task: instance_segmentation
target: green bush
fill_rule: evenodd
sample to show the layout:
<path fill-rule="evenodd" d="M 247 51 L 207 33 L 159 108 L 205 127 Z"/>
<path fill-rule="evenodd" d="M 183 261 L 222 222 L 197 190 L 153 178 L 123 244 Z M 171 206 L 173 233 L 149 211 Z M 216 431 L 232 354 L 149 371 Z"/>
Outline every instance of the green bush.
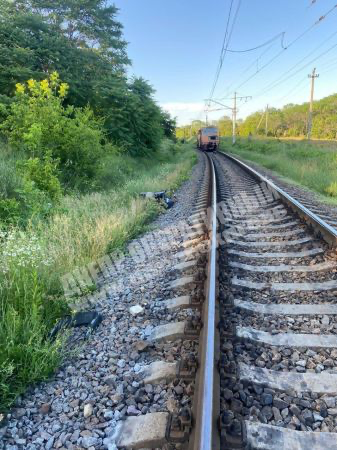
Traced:
<path fill-rule="evenodd" d="M 15 225 L 25 226 L 32 217 L 45 216 L 51 212 L 53 208 L 60 200 L 62 193 L 61 185 L 58 178 L 57 161 L 52 160 L 48 153 L 43 159 L 37 158 L 22 159 L 24 155 L 11 151 L 3 144 L 0 148 L 2 158 L 0 161 L 0 223 L 6 226 Z"/>
<path fill-rule="evenodd" d="M 61 315 L 61 301 L 56 309 L 49 299 L 43 296 L 43 288 L 38 279 L 36 270 L 27 260 L 21 256 L 22 265 L 7 267 L 7 273 L 0 273 L 0 306 L 1 310 L 0 321 L 0 411 L 4 411 L 5 407 L 12 404 L 16 396 L 24 392 L 28 382 L 34 383 L 48 377 L 59 363 L 61 358 L 60 349 L 61 341 L 51 342 L 47 339 L 51 324 Z M 19 257 L 13 255 L 13 261 Z"/>
<path fill-rule="evenodd" d="M 0 222 L 2 222 L 6 225 L 14 224 L 19 222 L 21 215 L 21 210 L 20 203 L 14 198 L 7 198 L 5 199 L 0 199 Z"/>
<path fill-rule="evenodd" d="M 136 176 L 138 167 L 140 162 L 140 159 L 133 158 L 126 154 L 111 153 L 102 158 L 96 176 L 96 185 L 99 190 L 106 190 L 124 185 L 132 176 Z"/>
<path fill-rule="evenodd" d="M 18 189 L 21 189 L 23 181 L 21 176 L 17 170 L 17 165 L 20 160 L 21 156 L 9 148 L 6 144 L 0 141 L 0 198 L 8 198 L 15 197 Z"/>
<path fill-rule="evenodd" d="M 101 121 L 94 118 L 92 111 L 88 108 L 81 109 L 70 106 L 64 107 L 63 103 L 68 87 L 65 83 L 61 83 L 55 71 L 49 78 L 40 82 L 29 80 L 26 85 L 18 83 L 17 88 L 16 100 L 11 104 L 9 115 L 2 125 L 1 128 L 7 137 L 10 145 L 15 149 L 22 149 L 28 158 L 39 158 L 43 160 L 48 155 L 53 159 L 59 161 L 59 176 L 64 185 L 68 187 L 90 188 L 100 158 L 103 154 L 103 145 L 104 135 L 102 131 Z"/>
<path fill-rule="evenodd" d="M 150 191 L 175 189 L 187 176 L 195 160 L 196 154 L 192 145 L 185 145 L 177 157 L 170 152 L 171 143 L 165 142 L 164 146 L 155 153 L 162 160 L 141 158 L 134 159 L 126 155 L 110 154 L 105 170 L 107 175 L 110 169 L 112 174 L 117 165 L 122 173 L 115 188 L 106 192 L 81 195 L 67 195 L 61 198 L 60 204 L 48 221 L 37 219 L 32 225 L 31 221 L 25 230 L 13 227 L 5 232 L 0 231 L 0 413 L 7 410 L 13 403 L 17 395 L 23 392 L 28 385 L 47 378 L 59 363 L 62 357 L 62 342 L 48 340 L 48 333 L 58 319 L 69 312 L 63 295 L 61 282 L 62 276 L 80 267 L 84 267 L 109 252 L 114 252 L 124 247 L 127 241 L 146 229 L 150 220 L 162 209 L 158 203 L 150 200 L 144 201 L 138 194 L 143 191 Z M 122 175 L 126 169 L 130 172 L 128 176 Z"/>
<path fill-rule="evenodd" d="M 23 175 L 26 185 L 28 184 L 49 196 L 52 201 L 58 202 L 61 197 L 62 193 L 61 185 L 57 176 L 57 161 L 53 160 L 48 153 L 43 160 L 36 158 L 31 158 L 21 164 Z"/>

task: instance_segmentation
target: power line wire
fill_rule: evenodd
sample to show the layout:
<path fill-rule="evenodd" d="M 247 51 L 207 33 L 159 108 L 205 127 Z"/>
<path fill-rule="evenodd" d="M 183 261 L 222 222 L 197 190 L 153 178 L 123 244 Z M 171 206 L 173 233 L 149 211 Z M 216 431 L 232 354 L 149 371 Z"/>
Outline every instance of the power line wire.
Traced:
<path fill-rule="evenodd" d="M 282 32 L 278 34 L 264 43 L 258 46 L 251 48 L 243 50 L 239 50 L 227 49 L 227 52 L 236 53 L 245 53 L 249 52 L 262 48 L 267 45 L 273 42 L 279 38 L 281 37 L 281 46 L 284 48 L 283 44 L 285 32 Z"/>
<path fill-rule="evenodd" d="M 228 30 L 229 26 L 231 13 L 233 5 L 233 0 L 231 2 L 227 23 L 225 35 L 224 39 L 218 67 L 215 78 L 209 98 L 212 99 L 213 97 L 220 74 L 223 65 L 224 59 L 225 58 L 232 35 L 234 28 L 238 15 L 240 9 L 241 3 L 242 0 L 239 0 L 238 3 L 231 26 L 231 28 L 228 34 Z M 227 36 L 228 35 L 228 39 Z"/>
<path fill-rule="evenodd" d="M 273 44 L 271 44 L 266 50 L 259 55 L 259 57 L 246 67 L 241 73 L 238 78 L 240 79 L 244 74 L 248 72 L 250 68 L 257 65 L 260 58 L 266 54 L 273 46 Z M 234 81 L 228 86 L 226 91 L 225 92 L 224 97 L 220 98 L 220 100 L 224 99 L 231 91 L 233 86 L 237 80 L 235 81 Z"/>
<path fill-rule="evenodd" d="M 210 98 L 214 97 L 213 96 L 214 92 L 219 76 L 222 65 L 223 59 L 223 55 L 226 43 L 229 28 L 230 18 L 234 0 L 231 0 L 226 26 L 225 34 L 224 37 L 220 54 L 218 66 L 216 70 L 216 73 L 209 97 Z"/>
<path fill-rule="evenodd" d="M 323 15 L 317 20 L 309 27 L 305 30 L 285 47 L 267 62 L 259 69 L 253 74 L 236 87 L 236 91 L 237 90 L 242 87 L 242 86 L 248 82 L 264 69 L 275 61 L 283 52 L 287 50 L 291 47 L 297 42 L 314 28 L 318 25 L 330 14 L 337 8 L 337 4 L 334 6 Z"/>
<path fill-rule="evenodd" d="M 286 81 L 290 78 L 298 73 L 305 68 L 310 65 L 317 60 L 328 53 L 333 49 L 337 47 L 337 43 L 313 59 L 303 66 L 297 71 L 293 74 L 288 77 L 281 82 L 276 85 L 282 84 L 285 80 Z M 263 94 L 260 93 L 260 94 L 254 96 L 254 99 L 261 96 L 262 95 L 271 90 L 272 89 L 267 89 L 269 90 L 264 90 Z M 274 89 L 277 86 L 273 86 Z"/>
<path fill-rule="evenodd" d="M 329 37 L 325 39 L 317 46 L 294 65 L 287 70 L 278 78 L 274 81 L 265 86 L 263 90 L 254 97 L 258 97 L 268 91 L 272 89 L 280 84 L 284 81 L 297 74 L 299 72 L 297 71 L 295 72 L 288 77 L 285 77 L 290 73 L 304 61 L 308 58 L 319 49 L 327 42 L 335 36 L 337 35 L 337 31 L 334 31 Z"/>
<path fill-rule="evenodd" d="M 326 61 L 320 66 L 320 70 L 322 73 L 322 69 L 324 71 L 330 70 L 331 68 L 331 66 L 333 66 L 337 63 L 337 59 L 336 58 L 334 59 L 330 59 Z"/>
<path fill-rule="evenodd" d="M 297 89 L 299 85 L 303 84 L 303 82 L 307 80 L 307 76 L 306 76 L 300 80 L 287 94 L 276 100 L 275 99 L 275 103 L 281 102 L 282 101 L 290 95 Z M 298 73 L 303 69 L 331 51 L 332 49 L 337 47 L 337 44 L 334 44 L 334 45 L 318 56 L 312 60 L 307 64 L 299 69 L 294 75 Z M 328 65 L 324 70 L 323 74 L 335 68 L 337 68 L 337 60 L 334 60 L 332 64 Z M 261 95 L 258 95 L 253 98 L 256 98 L 260 96 Z M 327 63 L 331 61 L 326 61 Z M 285 81 L 287 80 L 282 80 Z"/>
<path fill-rule="evenodd" d="M 297 74 L 305 68 L 310 65 L 314 62 L 327 54 L 332 50 L 337 47 L 337 43 L 336 43 L 330 47 L 319 55 L 311 60 L 309 62 L 302 66 L 295 72 L 275 83 L 269 87 L 264 88 L 259 94 L 255 95 L 255 98 L 259 97 L 263 95 L 278 86 Z"/>
<path fill-rule="evenodd" d="M 302 79 L 298 82 L 297 82 L 295 86 L 290 89 L 286 94 L 279 98 L 280 99 L 275 100 L 275 103 L 277 103 L 281 102 L 288 97 L 302 84 L 303 84 L 305 80 L 307 83 L 307 74 L 304 78 L 300 78 Z"/>

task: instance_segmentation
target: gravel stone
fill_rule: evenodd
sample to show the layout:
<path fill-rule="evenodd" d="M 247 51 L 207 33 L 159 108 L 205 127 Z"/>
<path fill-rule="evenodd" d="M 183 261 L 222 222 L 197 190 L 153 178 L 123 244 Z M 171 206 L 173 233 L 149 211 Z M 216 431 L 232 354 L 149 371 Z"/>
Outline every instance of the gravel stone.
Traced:
<path fill-rule="evenodd" d="M 143 414 L 153 411 L 169 411 L 168 400 L 172 399 L 170 406 L 176 411 L 185 406 L 190 407 L 193 390 L 185 380 L 179 380 L 177 385 L 163 381 L 159 386 L 143 386 L 141 371 L 143 367 L 155 361 L 174 361 L 198 354 L 198 342 L 181 340 L 162 344 L 151 342 L 148 338 L 156 326 L 189 319 L 199 320 L 199 313 L 184 310 L 167 313 L 161 302 L 181 293 L 172 292 L 167 285 L 179 276 L 172 269 L 179 261 L 176 254 L 182 251 L 182 244 L 185 239 L 183 228 L 190 229 L 186 222 L 192 211 L 205 171 L 204 156 L 200 155 L 200 161 L 193 170 L 193 178 L 185 183 L 175 194 L 176 202 L 174 206 L 155 220 L 149 232 L 130 242 L 130 248 L 141 248 L 143 252 L 129 254 L 107 267 L 97 281 L 98 290 L 83 299 L 83 309 L 94 308 L 103 315 L 103 322 L 87 340 L 85 327 L 74 328 L 68 345 L 70 355 L 51 380 L 27 390 L 7 419 L 4 431 L 0 430 L 0 448 L 22 450 L 14 439 L 25 440 L 24 448 L 28 450 L 44 450 L 50 448 L 75 450 L 80 449 L 101 450 L 108 441 L 117 423 L 127 416 Z"/>
<path fill-rule="evenodd" d="M 90 417 L 93 413 L 93 406 L 90 404 L 86 404 L 84 407 L 83 414 L 85 418 L 86 418 Z"/>
<path fill-rule="evenodd" d="M 261 401 L 263 405 L 271 405 L 273 402 L 273 397 L 272 395 L 267 393 L 263 393 L 261 397 Z"/>
<path fill-rule="evenodd" d="M 135 305 L 129 308 L 129 312 L 134 316 L 136 316 L 143 313 L 144 309 L 141 305 Z"/>

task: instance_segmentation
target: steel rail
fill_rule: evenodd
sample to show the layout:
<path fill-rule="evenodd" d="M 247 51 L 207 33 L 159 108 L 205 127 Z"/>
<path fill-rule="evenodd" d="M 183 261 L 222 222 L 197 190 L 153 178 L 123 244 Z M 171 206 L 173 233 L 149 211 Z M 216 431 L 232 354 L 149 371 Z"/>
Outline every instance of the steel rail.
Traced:
<path fill-rule="evenodd" d="M 214 164 L 211 158 L 207 155 L 211 176 L 211 196 L 208 211 L 210 247 L 209 245 L 207 279 L 205 289 L 205 299 L 203 313 L 203 326 L 202 331 L 200 357 L 201 363 L 199 379 L 197 381 L 197 404 L 196 419 L 194 435 L 189 448 L 195 450 L 212 450 L 220 448 L 220 440 L 218 431 L 217 422 L 219 415 L 220 400 L 219 375 L 217 369 L 217 362 L 219 353 L 216 349 L 219 341 L 217 328 L 218 318 L 217 293 L 217 195 L 216 178 Z"/>
<path fill-rule="evenodd" d="M 327 223 L 320 217 L 302 204 L 297 200 L 280 188 L 273 182 L 246 164 L 230 154 L 218 152 L 218 154 L 233 161 L 260 182 L 265 184 L 266 188 L 271 191 L 275 199 L 280 199 L 309 224 L 317 234 L 321 236 L 329 245 L 334 247 L 337 246 L 337 230 Z"/>

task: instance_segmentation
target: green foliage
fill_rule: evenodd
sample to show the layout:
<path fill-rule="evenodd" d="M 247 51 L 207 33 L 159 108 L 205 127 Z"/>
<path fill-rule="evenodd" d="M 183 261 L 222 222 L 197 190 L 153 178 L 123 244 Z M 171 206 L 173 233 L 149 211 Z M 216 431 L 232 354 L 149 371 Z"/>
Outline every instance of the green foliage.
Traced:
<path fill-rule="evenodd" d="M 325 188 L 325 192 L 330 196 L 333 197 L 337 197 L 337 182 L 335 181 L 330 184 L 330 185 Z"/>
<path fill-rule="evenodd" d="M 50 308 L 49 299 L 43 299 L 42 287 L 38 280 L 36 272 L 32 268 L 18 266 L 14 268 L 9 268 L 7 273 L 0 273 L 0 411 L 3 411 L 15 401 L 16 396 L 24 392 L 28 383 L 33 383 L 47 378 L 59 363 L 61 358 L 60 349 L 60 340 L 53 343 L 48 341 L 47 335 L 50 324 L 54 322 L 61 312 L 59 308 Z"/>
<path fill-rule="evenodd" d="M 232 131 L 232 121 L 230 117 L 224 116 L 217 122 L 217 125 L 219 129 L 220 136 L 227 136 L 231 135 Z"/>
<path fill-rule="evenodd" d="M 68 83 L 70 87 L 66 102 L 76 107 L 90 107 L 96 117 L 101 119 L 109 140 L 134 154 L 143 154 L 157 149 L 162 135 L 171 136 L 174 123 L 158 106 L 153 99 L 153 89 L 142 79 L 127 80 L 126 69 L 129 62 L 126 52 L 126 44 L 122 36 L 122 25 L 115 19 L 118 11 L 114 5 L 107 5 L 106 0 L 80 0 L 76 1 L 58 0 L 54 1 L 36 0 L 0 0 L 0 55 L 2 64 L 0 74 L 0 103 L 8 103 L 14 94 L 16 82 L 23 82 L 30 78 L 39 81 L 55 70 L 59 72 L 61 79 Z M 30 139 L 39 139 L 40 128 L 32 125 Z M 93 130 L 83 137 L 82 144 L 93 138 Z M 0 108 L 0 116 L 6 116 L 6 108 Z M 89 165 L 84 162 L 85 168 L 89 170 Z M 87 148 L 92 145 L 89 141 Z M 67 174 L 66 178 L 71 179 Z"/>
<path fill-rule="evenodd" d="M 297 138 L 306 136 L 309 105 L 307 102 L 300 105 L 289 104 L 280 109 L 270 107 L 268 110 L 268 137 L 284 138 L 293 137 Z M 321 139 L 337 139 L 337 94 L 335 94 L 314 102 L 313 115 L 312 138 Z M 243 120 L 237 120 L 237 132 L 239 136 L 245 137 L 250 134 L 254 136 L 266 137 L 266 111 L 259 111 L 251 114 Z M 219 128 L 220 136 L 230 136 L 232 133 L 232 121 L 229 117 L 225 116 L 217 120 L 211 122 Z M 177 128 L 177 137 L 182 138 L 191 136 L 191 131 L 193 127 L 192 135 L 196 135 L 195 129 L 194 125 L 197 121 L 193 121 L 191 125 Z M 197 128 L 205 127 L 205 123 L 198 121 Z"/>
<path fill-rule="evenodd" d="M 162 115 L 161 120 L 161 125 L 163 129 L 164 135 L 166 138 L 170 139 L 174 139 L 175 137 L 176 124 L 176 120 L 171 118 L 170 114 L 167 112 L 163 111 L 161 115 Z"/>
<path fill-rule="evenodd" d="M 15 197 L 17 190 L 22 187 L 22 178 L 17 170 L 17 165 L 22 156 L 14 152 L 4 143 L 0 141 L 0 198 L 8 198 Z"/>
<path fill-rule="evenodd" d="M 318 147 L 316 143 L 309 143 L 306 141 L 299 142 L 281 141 L 273 139 L 266 139 L 254 138 L 250 140 L 243 138 L 239 138 L 235 146 L 231 145 L 231 140 L 225 137 L 222 141 L 222 147 L 226 150 L 237 154 L 245 159 L 255 162 L 262 166 L 274 171 L 292 181 L 308 188 L 321 195 L 323 200 L 332 202 L 337 196 L 337 152 L 335 143 Z"/>
<path fill-rule="evenodd" d="M 14 223 L 18 223 L 22 214 L 21 215 L 21 210 L 20 203 L 14 198 L 6 198 L 4 199 L 0 199 L 0 221 L 7 225 L 13 224 Z"/>
<path fill-rule="evenodd" d="M 307 135 L 307 124 L 309 107 L 308 102 L 300 105 L 288 104 L 281 109 L 269 108 L 268 113 L 268 136 L 279 137 L 302 137 Z M 337 101 L 337 94 L 335 94 L 314 102 L 312 137 L 319 139 L 337 139 L 337 115 L 336 111 Z M 256 135 L 265 136 L 266 132 L 265 125 L 265 112 L 264 111 L 254 113 L 249 116 L 239 125 L 238 129 L 240 136 L 248 136 L 249 133 Z"/>
<path fill-rule="evenodd" d="M 47 194 L 52 201 L 57 202 L 60 200 L 62 192 L 61 186 L 57 174 L 57 162 L 51 158 L 50 154 L 47 154 L 43 160 L 37 158 L 31 158 L 23 162 L 22 167 L 22 171 L 25 183 L 30 184 L 39 190 Z"/>
<path fill-rule="evenodd" d="M 187 175 L 194 160 L 192 147 L 185 152 L 179 145 L 166 141 L 161 145 L 162 137 L 171 137 L 176 123 L 154 102 L 152 87 L 142 78 L 127 79 L 126 70 L 129 61 L 126 54 L 126 44 L 122 37 L 122 27 L 116 19 L 117 9 L 103 0 L 12 0 L 0 0 L 0 130 L 7 142 L 0 144 L 0 412 L 12 405 L 17 395 L 23 392 L 29 384 L 46 379 L 62 359 L 62 341 L 50 342 L 47 335 L 58 319 L 70 311 L 65 301 L 60 280 L 64 274 L 95 260 L 109 251 L 123 247 L 128 240 L 146 229 L 148 223 L 162 208 L 156 203 L 139 199 L 140 191 L 175 188 Z M 58 73 L 65 82 L 61 83 Z"/>
<path fill-rule="evenodd" d="M 59 181 L 57 177 L 56 164 L 47 156 L 42 160 L 37 158 L 33 159 L 27 159 L 23 153 L 14 151 L 5 144 L 3 142 L 0 146 L 0 223 L 6 226 L 15 225 L 26 225 L 29 220 L 39 215 L 45 216 L 51 212 L 52 208 L 60 199 L 61 191 Z"/>
<path fill-rule="evenodd" d="M 179 139 L 185 139 L 185 140 L 189 138 L 196 137 L 197 135 L 198 130 L 203 127 L 206 126 L 206 123 L 202 121 L 197 120 L 193 120 L 191 124 L 192 125 L 189 125 L 177 127 L 176 132 L 176 137 Z"/>
<path fill-rule="evenodd" d="M 0 0 L 0 48 L 3 64 L 0 82 L 0 91 L 11 96 L 14 90 L 14 82 L 32 78 L 40 80 L 45 77 L 46 72 L 50 73 L 54 70 L 58 70 L 61 75 L 72 87 L 71 98 L 76 98 L 84 107 L 95 94 L 95 88 L 109 74 L 118 77 L 119 72 L 124 73 L 124 67 L 129 61 L 126 54 L 126 44 L 122 37 L 122 26 L 115 19 L 117 8 L 113 6 L 106 6 L 106 2 L 102 0 L 93 0 L 89 2 L 85 0 L 72 1 L 16 0 L 10 1 Z"/>
<path fill-rule="evenodd" d="M 57 320 L 70 310 L 64 300 L 60 279 L 63 275 L 94 261 L 106 254 L 125 247 L 126 242 L 147 229 L 150 220 L 163 209 L 157 202 L 141 200 L 139 193 L 145 190 L 151 191 L 175 189 L 188 175 L 195 160 L 195 153 L 193 145 L 180 146 L 165 140 L 154 158 L 134 158 L 112 152 L 108 155 L 105 169 L 113 174 L 116 166 L 120 168 L 120 178 L 115 180 L 113 189 L 104 192 L 62 197 L 54 214 L 46 221 L 41 217 L 23 231 L 18 228 L 13 228 L 5 233 L 0 231 L 0 413 L 12 405 L 17 395 L 23 392 L 28 385 L 48 378 L 63 356 L 62 341 L 49 342 L 48 333 Z M 87 292 L 93 287 L 88 285 Z"/>
<path fill-rule="evenodd" d="M 11 111 L 1 128 L 7 137 L 10 144 L 14 149 L 23 149 L 27 156 L 32 158 L 39 158 L 44 160 L 44 174 L 48 176 L 47 172 L 52 170 L 52 159 L 58 161 L 60 169 L 59 175 L 64 185 L 71 187 L 89 184 L 94 177 L 98 162 L 103 152 L 102 142 L 104 137 L 101 127 L 101 122 L 95 119 L 92 111 L 88 108 L 81 109 L 71 106 L 63 107 L 63 102 L 68 86 L 60 82 L 57 73 L 53 72 L 48 81 L 44 80 L 39 83 L 32 79 L 28 81 L 27 86 L 18 83 L 16 99 L 11 105 Z M 49 157 L 48 164 L 45 157 Z M 39 164 L 36 159 L 34 165 Z"/>

